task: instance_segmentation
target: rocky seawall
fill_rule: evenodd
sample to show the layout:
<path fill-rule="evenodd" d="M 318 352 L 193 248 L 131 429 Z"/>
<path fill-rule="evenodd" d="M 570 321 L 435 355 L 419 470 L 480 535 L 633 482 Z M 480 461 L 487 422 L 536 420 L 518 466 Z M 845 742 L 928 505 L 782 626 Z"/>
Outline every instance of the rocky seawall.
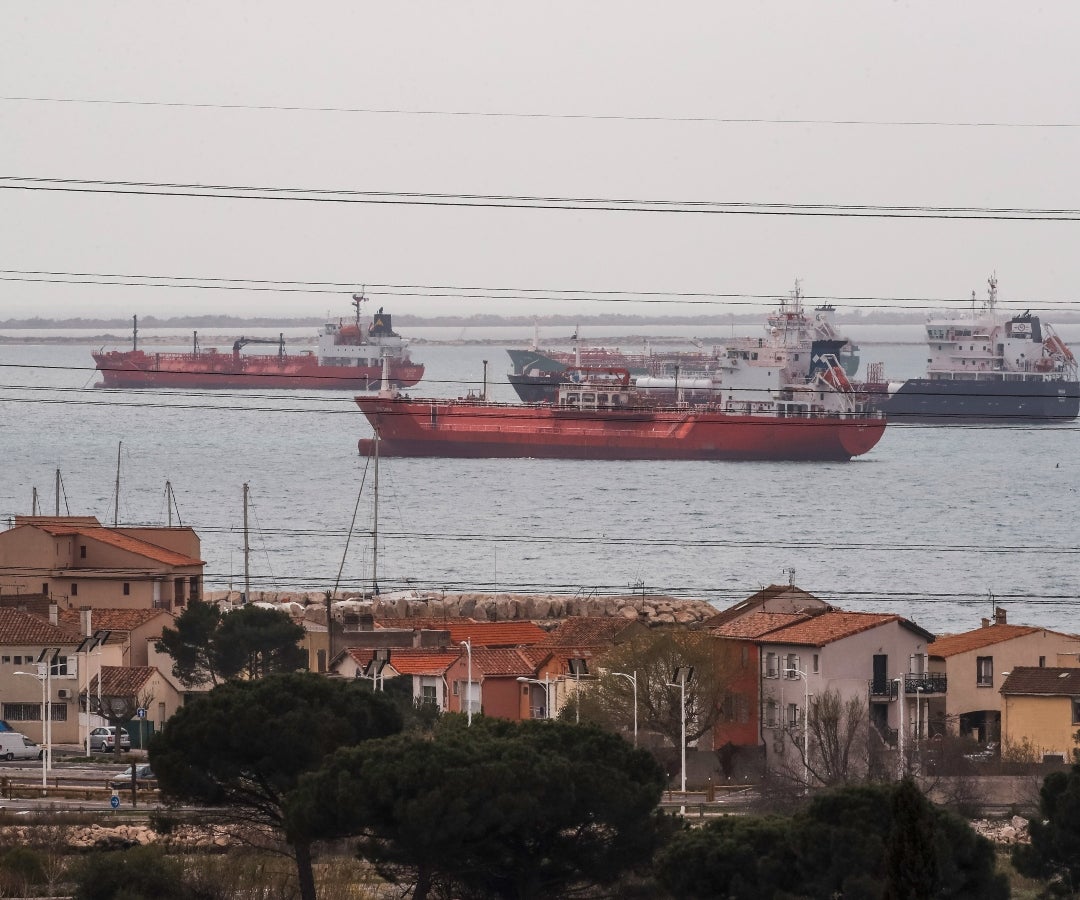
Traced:
<path fill-rule="evenodd" d="M 339 619 L 348 613 L 372 615 L 379 619 L 442 619 L 469 618 L 481 621 L 534 621 L 542 625 L 573 616 L 615 617 L 657 625 L 666 624 L 695 625 L 717 613 L 718 609 L 705 600 L 677 598 L 659 595 L 573 596 L 542 594 L 500 594 L 408 591 L 374 595 L 344 594 L 332 600 L 333 618 Z M 251 602 L 286 611 L 295 619 L 326 623 L 326 596 L 324 592 L 252 591 Z M 243 604 L 243 594 L 235 592 L 207 592 L 207 601 L 233 607 Z"/>

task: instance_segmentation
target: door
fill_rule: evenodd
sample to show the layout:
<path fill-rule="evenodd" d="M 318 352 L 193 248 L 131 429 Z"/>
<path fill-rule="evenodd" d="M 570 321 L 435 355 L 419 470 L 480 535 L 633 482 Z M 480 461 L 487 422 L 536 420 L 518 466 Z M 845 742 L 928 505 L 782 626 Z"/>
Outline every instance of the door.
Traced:
<path fill-rule="evenodd" d="M 888 680 L 887 654 L 875 654 L 873 657 L 873 693 L 879 696 L 887 692 Z"/>

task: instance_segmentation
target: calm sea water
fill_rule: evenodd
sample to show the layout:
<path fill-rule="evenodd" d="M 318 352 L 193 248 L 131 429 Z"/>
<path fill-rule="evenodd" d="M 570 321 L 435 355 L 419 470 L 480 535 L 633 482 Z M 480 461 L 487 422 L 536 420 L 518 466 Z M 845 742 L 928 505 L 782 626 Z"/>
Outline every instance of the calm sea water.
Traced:
<path fill-rule="evenodd" d="M 407 587 L 594 594 L 660 591 L 729 605 L 766 584 L 787 581 L 789 568 L 799 586 L 848 608 L 897 612 L 936 632 L 973 627 L 998 604 L 1009 610 L 1010 620 L 1077 631 L 1080 576 L 1076 510 L 1080 504 L 1079 424 L 1065 426 L 969 428 L 891 425 L 875 450 L 851 463 L 692 463 L 382 459 L 380 467 L 378 577 L 383 592 Z M 89 344 L 0 346 L 0 472 L 0 516 L 31 512 L 32 489 L 37 486 L 44 513 L 54 511 L 55 469 L 62 471 L 61 511 L 114 520 L 117 455 L 120 459 L 119 522 L 165 523 L 165 481 L 172 481 L 180 518 L 201 533 L 208 589 L 240 587 L 243 581 L 243 483 L 248 483 L 252 591 L 333 588 L 368 587 L 372 576 L 372 473 L 355 444 L 371 431 L 349 395 L 311 392 L 109 392 L 96 389 Z M 481 386 L 486 358 L 490 392 L 496 399 L 515 399 L 504 378 L 509 363 L 501 345 L 416 345 L 413 356 L 427 365 L 427 378 L 412 395 L 457 396 Z M 926 363 L 919 326 L 893 344 L 869 328 L 852 336 L 863 343 L 863 362 L 882 360 L 891 379 L 916 376 Z M 418 337 L 465 339 L 481 335 L 442 332 Z M 1059 329 L 1076 347 L 1080 335 Z"/>

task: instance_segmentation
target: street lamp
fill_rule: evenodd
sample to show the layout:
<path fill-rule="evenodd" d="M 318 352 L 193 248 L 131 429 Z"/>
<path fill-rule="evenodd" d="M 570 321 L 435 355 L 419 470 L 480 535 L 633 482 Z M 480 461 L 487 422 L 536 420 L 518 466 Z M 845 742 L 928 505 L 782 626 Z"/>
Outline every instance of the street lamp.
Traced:
<path fill-rule="evenodd" d="M 465 648 L 467 656 L 467 688 L 466 697 L 467 719 L 467 726 L 471 728 L 472 712 L 472 699 L 471 695 L 472 689 L 472 668 L 471 645 L 471 639 L 467 639 L 460 642 L 460 645 Z"/>
<path fill-rule="evenodd" d="M 46 723 L 47 697 L 48 690 L 46 668 L 45 664 L 39 664 L 39 674 L 17 671 L 13 674 L 35 678 L 41 682 L 42 692 L 41 708 L 42 712 L 42 786 L 43 792 L 47 790 L 47 775 L 49 759 Z"/>
<path fill-rule="evenodd" d="M 580 704 L 581 700 L 580 691 L 580 677 L 583 675 L 588 675 L 588 670 L 587 659 L 580 658 L 568 658 L 568 664 L 570 671 L 574 676 L 575 688 L 574 698 L 575 718 L 575 723 L 580 724 Z"/>
<path fill-rule="evenodd" d="M 96 648 L 99 659 L 99 695 L 100 693 L 100 662 L 101 648 L 112 632 L 108 630 L 98 630 L 91 636 L 86 636 L 76 650 L 76 654 L 82 656 L 82 668 L 86 671 L 78 673 L 80 683 L 85 679 L 85 713 L 84 718 L 85 726 L 84 743 L 86 756 L 89 757 L 91 752 L 90 743 L 90 722 L 91 706 L 89 694 L 90 689 L 89 666 L 89 652 Z M 100 695 L 99 697 L 99 711 L 100 709 Z"/>
<path fill-rule="evenodd" d="M 808 738 L 809 698 L 807 673 L 796 668 L 789 668 L 784 671 L 788 678 L 801 678 L 804 683 L 803 733 L 804 780 L 804 790 L 808 792 L 809 788 Z"/>
<path fill-rule="evenodd" d="M 681 790 L 685 801 L 686 783 L 686 685 L 693 678 L 694 670 L 693 666 L 678 666 L 673 673 L 673 682 L 667 685 L 680 688 L 681 702 Z"/>
<path fill-rule="evenodd" d="M 634 745 L 636 748 L 638 740 L 638 721 L 637 682 L 636 669 L 633 674 L 618 672 L 611 672 L 613 676 L 624 678 L 631 682 L 633 689 L 633 723 Z"/>
<path fill-rule="evenodd" d="M 896 677 L 893 682 L 897 685 L 899 710 L 898 719 L 898 780 L 902 780 L 904 772 L 904 759 L 903 746 L 904 742 L 905 704 L 906 698 L 904 690 L 904 678 Z"/>
<path fill-rule="evenodd" d="M 533 684 L 544 687 L 545 691 L 545 700 L 546 706 L 544 718 L 552 718 L 552 712 L 550 700 L 550 675 L 546 673 L 543 681 L 536 679 L 520 676 L 516 679 L 519 683 L 528 684 Z M 530 715 L 531 713 L 531 703 L 530 705 Z"/>

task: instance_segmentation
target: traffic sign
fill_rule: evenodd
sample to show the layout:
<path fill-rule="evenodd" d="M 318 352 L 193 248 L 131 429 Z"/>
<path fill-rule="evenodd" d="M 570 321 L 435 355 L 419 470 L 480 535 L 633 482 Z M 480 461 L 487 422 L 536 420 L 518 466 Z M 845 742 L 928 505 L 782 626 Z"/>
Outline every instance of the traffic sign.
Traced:
<path fill-rule="evenodd" d="M 110 800 L 110 805 L 113 810 L 117 809 L 120 805 L 120 798 L 114 793 Z"/>
<path fill-rule="evenodd" d="M 141 719 L 145 719 L 147 714 L 147 709 L 141 707 L 137 709 L 137 718 Z"/>

